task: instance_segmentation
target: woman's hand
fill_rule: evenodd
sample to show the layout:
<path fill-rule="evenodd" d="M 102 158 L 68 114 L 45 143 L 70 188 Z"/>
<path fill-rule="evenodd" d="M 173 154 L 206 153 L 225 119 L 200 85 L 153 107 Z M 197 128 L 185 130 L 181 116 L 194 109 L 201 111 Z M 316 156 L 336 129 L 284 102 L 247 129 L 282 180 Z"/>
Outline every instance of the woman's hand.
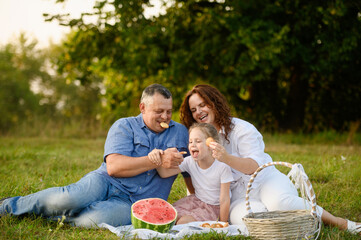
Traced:
<path fill-rule="evenodd" d="M 245 174 L 250 175 L 254 173 L 257 169 L 258 167 L 258 163 L 254 160 L 251 158 L 243 158 L 235 156 L 228 154 L 226 150 L 223 146 L 216 142 L 211 142 L 209 145 L 212 151 L 212 156 L 219 161 L 224 163 L 231 167 L 232 168 L 241 172 Z"/>
<path fill-rule="evenodd" d="M 210 141 L 209 146 L 212 150 L 212 157 L 218 160 L 218 161 L 225 162 L 227 159 L 228 155 L 229 155 L 224 147 L 220 144 L 216 142 L 211 142 Z"/>

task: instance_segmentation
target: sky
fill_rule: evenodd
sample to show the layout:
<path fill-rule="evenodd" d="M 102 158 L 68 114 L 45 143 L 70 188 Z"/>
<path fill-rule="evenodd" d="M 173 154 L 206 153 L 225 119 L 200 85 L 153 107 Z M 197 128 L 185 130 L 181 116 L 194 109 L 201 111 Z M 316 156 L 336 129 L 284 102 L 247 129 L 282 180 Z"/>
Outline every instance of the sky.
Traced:
<path fill-rule="evenodd" d="M 79 17 L 82 12 L 91 12 L 96 0 L 67 0 L 66 3 L 55 4 L 55 0 L 0 0 L 0 46 L 13 41 L 19 36 L 21 32 L 24 32 L 28 38 L 37 38 L 39 47 L 45 47 L 49 46 L 49 41 L 55 43 L 59 43 L 64 35 L 70 31 L 70 28 L 61 26 L 55 21 L 49 22 L 45 22 L 43 15 L 43 13 L 57 14 L 66 13 L 70 13 L 72 17 Z M 154 0 L 153 3 L 156 9 L 157 2 Z"/>
<path fill-rule="evenodd" d="M 50 40 L 57 44 L 65 33 L 69 32 L 69 27 L 59 26 L 56 21 L 50 22 L 45 22 L 43 15 L 43 13 L 65 13 L 69 12 L 74 17 L 80 16 L 81 12 L 91 11 L 95 0 L 70 0 L 65 4 L 55 4 L 55 0 L 0 0 L 0 44 L 3 45 L 16 39 L 22 31 L 29 37 L 38 39 L 40 47 L 45 47 L 49 45 L 49 40 Z"/>

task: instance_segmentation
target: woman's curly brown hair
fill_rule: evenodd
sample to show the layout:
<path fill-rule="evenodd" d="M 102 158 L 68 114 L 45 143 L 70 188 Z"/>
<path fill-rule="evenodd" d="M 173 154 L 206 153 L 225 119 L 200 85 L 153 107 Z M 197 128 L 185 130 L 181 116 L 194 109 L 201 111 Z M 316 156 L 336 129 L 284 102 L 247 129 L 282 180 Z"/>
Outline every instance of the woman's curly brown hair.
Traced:
<path fill-rule="evenodd" d="M 203 85 L 196 85 L 186 94 L 182 104 L 180 108 L 180 117 L 181 123 L 185 125 L 188 128 L 197 121 L 193 118 L 190 108 L 189 103 L 189 98 L 194 94 L 198 94 L 204 100 L 205 104 L 209 106 L 210 109 L 212 109 L 215 115 L 215 122 L 220 128 L 224 127 L 226 140 L 228 141 L 228 135 L 232 128 L 231 115 L 229 106 L 226 99 L 219 90 L 211 86 L 201 84 Z"/>

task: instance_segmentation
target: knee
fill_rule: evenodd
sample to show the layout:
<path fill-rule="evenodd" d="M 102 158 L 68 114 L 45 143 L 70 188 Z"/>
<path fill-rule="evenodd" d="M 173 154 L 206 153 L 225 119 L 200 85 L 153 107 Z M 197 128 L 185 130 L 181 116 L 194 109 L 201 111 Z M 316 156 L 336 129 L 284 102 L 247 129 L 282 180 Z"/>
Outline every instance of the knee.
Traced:
<path fill-rule="evenodd" d="M 70 205 L 72 201 L 69 196 L 68 194 L 62 194 L 56 193 L 48 196 L 44 199 L 42 201 L 42 205 L 47 209 L 54 211 L 61 211 L 65 209 Z"/>
<path fill-rule="evenodd" d="M 268 198 L 265 200 L 264 201 L 262 200 L 269 211 L 286 210 L 291 210 L 294 200 L 295 200 L 295 195 L 283 194 L 281 195 Z"/>
<path fill-rule="evenodd" d="M 248 213 L 247 209 L 246 208 L 246 202 L 244 201 L 238 201 L 234 203 L 233 203 L 230 210 L 230 215 L 229 220 L 231 224 L 239 225 L 243 224 L 243 222 L 242 218 L 246 216 Z M 250 203 L 251 208 L 252 212 L 265 212 L 268 210 L 267 209 L 263 203 L 259 201 L 255 200 L 251 200 Z"/>

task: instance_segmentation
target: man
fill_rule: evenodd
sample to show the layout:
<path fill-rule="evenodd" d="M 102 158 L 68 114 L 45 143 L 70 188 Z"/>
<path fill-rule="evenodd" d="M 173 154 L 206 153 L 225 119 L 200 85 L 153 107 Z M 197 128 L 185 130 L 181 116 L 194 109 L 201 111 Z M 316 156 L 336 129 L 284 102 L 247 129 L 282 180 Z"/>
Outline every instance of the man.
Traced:
<path fill-rule="evenodd" d="M 137 117 L 130 117 L 117 120 L 109 130 L 105 145 L 104 160 L 100 168 L 87 174 L 76 183 L 63 187 L 50 188 L 23 197 L 19 196 L 5 199 L 0 206 L 0 215 L 9 214 L 13 215 L 34 214 L 54 219 L 66 216 L 65 220 L 76 226 L 87 227 L 96 226 L 101 223 L 105 223 L 115 226 L 131 224 L 130 211 L 132 203 L 140 199 L 152 197 L 167 199 L 176 176 L 162 179 L 155 170 L 157 166 L 148 158 L 148 153 L 155 148 L 164 150 L 162 157 L 162 167 L 171 168 L 179 165 L 184 160 L 180 151 L 187 151 L 188 137 L 187 129 L 182 125 L 171 120 L 172 112 L 172 96 L 168 89 L 157 83 L 149 86 L 143 91 L 139 107 L 141 112 Z M 167 128 L 161 127 L 165 123 Z"/>

